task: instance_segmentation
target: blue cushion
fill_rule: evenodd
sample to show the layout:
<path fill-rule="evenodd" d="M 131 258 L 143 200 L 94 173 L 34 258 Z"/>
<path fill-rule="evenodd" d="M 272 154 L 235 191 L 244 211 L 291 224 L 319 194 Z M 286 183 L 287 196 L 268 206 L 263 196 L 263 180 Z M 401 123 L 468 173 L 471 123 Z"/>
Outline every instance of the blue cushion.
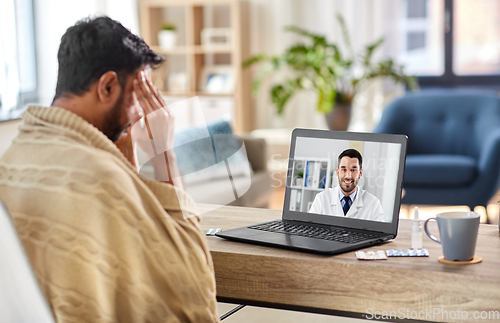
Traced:
<path fill-rule="evenodd" d="M 235 177 L 247 174 L 251 170 L 247 159 L 245 149 L 241 150 L 242 146 L 233 134 L 229 122 L 225 121 L 219 121 L 214 123 L 198 127 L 192 127 L 176 132 L 175 137 L 174 147 L 177 158 L 178 167 L 183 175 L 184 184 L 192 184 L 220 178 L 228 178 L 228 173 L 226 165 L 223 161 L 231 157 L 231 176 Z"/>
<path fill-rule="evenodd" d="M 498 128 L 499 112 L 499 104 L 498 95 L 487 92 L 466 92 L 462 93 L 448 92 L 432 92 L 428 93 L 424 92 L 416 94 L 411 94 L 395 100 L 385 109 L 383 117 L 375 132 L 396 133 L 406 134 L 409 138 L 408 145 L 408 154 L 438 154 L 463 155 L 478 158 L 485 138 L 493 131 Z"/>
<path fill-rule="evenodd" d="M 436 187 L 457 186 L 455 185 L 465 186 L 473 181 L 477 173 L 477 165 L 475 159 L 467 156 L 455 155 L 407 155 L 404 179 L 404 186 L 427 186 L 432 185 Z"/>
<path fill-rule="evenodd" d="M 227 147 L 219 152 L 225 154 L 219 159 L 223 160 L 238 151 L 240 145 L 232 135 L 232 130 L 227 120 L 214 123 L 204 126 L 192 127 L 176 132 L 175 137 L 174 145 L 180 170 L 184 174 L 188 174 L 211 166 L 217 163 L 217 156 L 214 147 L 214 134 L 224 134 L 229 136 L 224 136 L 221 140 L 227 143 Z"/>

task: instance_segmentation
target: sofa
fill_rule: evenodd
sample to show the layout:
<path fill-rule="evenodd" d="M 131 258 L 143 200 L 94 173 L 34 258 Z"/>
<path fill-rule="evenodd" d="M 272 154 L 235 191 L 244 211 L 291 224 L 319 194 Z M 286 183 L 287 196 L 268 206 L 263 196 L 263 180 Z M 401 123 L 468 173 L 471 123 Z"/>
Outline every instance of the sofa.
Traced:
<path fill-rule="evenodd" d="M 250 176 L 251 184 L 247 191 L 240 196 L 229 202 L 224 203 L 224 200 L 220 200 L 221 195 L 224 195 L 224 186 L 217 185 L 217 181 L 221 181 L 221 179 L 216 179 L 193 184 L 185 184 L 186 191 L 193 197 L 195 201 L 200 203 L 219 204 L 250 207 L 267 208 L 272 194 L 271 179 L 270 173 L 267 171 L 266 160 L 266 143 L 264 139 L 253 138 L 249 135 L 245 135 L 236 138 L 240 144 L 244 144 L 246 151 L 248 160 L 251 166 L 252 171 Z M 242 182 L 246 180 L 244 176 L 237 176 L 232 179 L 236 187 L 244 185 Z"/>
<path fill-rule="evenodd" d="M 254 138 L 249 135 L 234 136 L 229 121 L 222 120 L 203 126 L 192 126 L 176 132 L 174 147 L 177 157 L 177 162 L 182 178 L 185 189 L 197 203 L 267 208 L 272 193 L 271 182 L 271 176 L 267 170 L 266 143 L 264 139 Z M 154 171 L 151 164 L 147 163 L 140 169 L 141 176 L 149 179 L 154 178 Z"/>
<path fill-rule="evenodd" d="M 403 186 L 406 193 L 401 203 L 410 204 L 447 205 L 468 205 L 472 210 L 476 206 L 486 206 L 491 198 L 496 194 L 500 184 L 500 99 L 497 93 L 488 91 L 471 91 L 441 90 L 439 91 L 424 91 L 399 98 L 390 103 L 384 111 L 380 122 L 373 132 L 396 134 L 404 134 L 408 136 L 408 148 Z"/>

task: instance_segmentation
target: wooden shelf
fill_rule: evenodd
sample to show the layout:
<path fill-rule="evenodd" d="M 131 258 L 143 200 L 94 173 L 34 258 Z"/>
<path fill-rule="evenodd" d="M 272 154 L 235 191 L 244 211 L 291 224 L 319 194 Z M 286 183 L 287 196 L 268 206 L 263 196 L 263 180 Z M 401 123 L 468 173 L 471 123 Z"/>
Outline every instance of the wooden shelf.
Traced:
<path fill-rule="evenodd" d="M 240 0 L 143 0 L 139 2 L 141 35 L 154 51 L 166 56 L 166 63 L 153 72 L 153 82 L 162 86 L 161 90 L 163 95 L 180 97 L 205 96 L 216 98 L 233 98 L 234 110 L 232 123 L 235 132 L 251 132 L 254 128 L 254 121 L 252 109 L 251 88 L 251 74 L 249 69 L 243 70 L 241 63 L 249 57 L 248 16 L 248 2 Z M 201 90 L 203 82 L 202 78 L 207 75 L 206 67 L 213 66 L 231 66 L 235 85 L 233 93 L 207 93 Z M 228 45 L 221 45 L 203 46 L 201 39 L 201 33 L 204 28 L 231 28 L 233 33 L 232 43 Z M 157 34 L 163 24 L 168 22 L 174 24 L 177 28 L 177 46 L 168 50 L 162 49 L 158 43 Z M 174 92 L 168 90 L 174 78 L 184 73 L 186 77 L 186 92 Z M 180 89 L 184 88 L 181 83 Z"/>
<path fill-rule="evenodd" d="M 178 54 L 182 55 L 191 54 L 206 54 L 215 53 L 228 54 L 232 54 L 234 48 L 230 46 L 220 46 L 177 46 L 171 49 L 166 50 L 158 46 L 151 46 L 151 49 L 158 53 L 167 55 L 172 54 Z"/>
<path fill-rule="evenodd" d="M 197 96 L 218 97 L 232 97 L 235 95 L 232 93 L 217 93 L 197 92 L 173 92 L 163 91 L 161 92 L 163 96 L 183 96 L 190 97 Z"/>
<path fill-rule="evenodd" d="M 194 52 L 198 54 L 213 53 L 225 53 L 232 54 L 234 50 L 235 49 L 231 46 L 227 46 L 222 45 L 218 46 L 195 46 L 194 48 Z"/>
<path fill-rule="evenodd" d="M 151 46 L 151 49 L 156 52 L 162 54 L 179 54 L 184 55 L 189 54 L 193 52 L 193 48 L 189 46 L 177 46 L 171 49 L 165 50 L 158 46 Z"/>

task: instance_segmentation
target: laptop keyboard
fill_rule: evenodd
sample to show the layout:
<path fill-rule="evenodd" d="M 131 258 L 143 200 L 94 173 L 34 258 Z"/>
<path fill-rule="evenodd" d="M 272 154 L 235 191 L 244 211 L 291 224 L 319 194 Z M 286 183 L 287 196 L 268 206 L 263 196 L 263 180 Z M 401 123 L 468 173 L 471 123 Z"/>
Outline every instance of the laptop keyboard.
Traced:
<path fill-rule="evenodd" d="M 371 239 L 378 237 L 372 234 L 360 232 L 350 231 L 340 228 L 328 228 L 283 222 L 278 220 L 276 221 L 250 226 L 248 228 L 272 232 L 283 233 L 326 240 L 329 240 L 347 243 L 355 243 Z"/>

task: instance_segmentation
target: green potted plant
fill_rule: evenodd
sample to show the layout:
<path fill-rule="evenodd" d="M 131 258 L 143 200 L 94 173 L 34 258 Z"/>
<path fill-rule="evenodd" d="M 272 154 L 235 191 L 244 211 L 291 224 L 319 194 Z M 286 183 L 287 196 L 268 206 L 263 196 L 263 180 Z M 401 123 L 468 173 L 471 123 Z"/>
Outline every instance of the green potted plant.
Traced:
<path fill-rule="evenodd" d="M 312 33 L 295 26 L 288 26 L 284 29 L 310 39 L 310 44 L 299 43 L 292 46 L 281 55 L 273 56 L 262 54 L 251 57 L 243 63 L 244 68 L 257 63 L 265 63 L 254 80 L 253 89 L 256 94 L 263 79 L 272 74 L 285 69 L 289 72 L 284 80 L 273 85 L 270 90 L 271 101 L 276 106 L 278 114 L 283 114 L 285 106 L 291 97 L 300 90 L 312 90 L 318 93 L 317 110 L 325 114 L 331 130 L 346 130 L 350 119 L 351 104 L 355 96 L 363 86 L 373 79 L 381 77 L 387 77 L 398 83 L 404 84 L 413 90 L 418 88 L 416 77 L 405 75 L 403 66 L 395 64 L 393 60 L 387 59 L 372 63 L 372 57 L 375 50 L 383 43 L 383 38 L 365 46 L 361 53 L 355 54 L 350 41 L 350 36 L 342 15 L 337 15 L 337 19 L 342 30 L 343 39 L 349 54 L 344 55 L 337 44 L 328 42 L 324 36 Z"/>
<path fill-rule="evenodd" d="M 303 186 L 303 179 L 304 175 L 303 171 L 298 171 L 295 180 L 295 186 Z"/>
<path fill-rule="evenodd" d="M 164 23 L 160 31 L 158 33 L 158 42 L 160 47 L 164 50 L 169 50 L 175 47 L 176 43 L 176 26 L 170 23 Z"/>

